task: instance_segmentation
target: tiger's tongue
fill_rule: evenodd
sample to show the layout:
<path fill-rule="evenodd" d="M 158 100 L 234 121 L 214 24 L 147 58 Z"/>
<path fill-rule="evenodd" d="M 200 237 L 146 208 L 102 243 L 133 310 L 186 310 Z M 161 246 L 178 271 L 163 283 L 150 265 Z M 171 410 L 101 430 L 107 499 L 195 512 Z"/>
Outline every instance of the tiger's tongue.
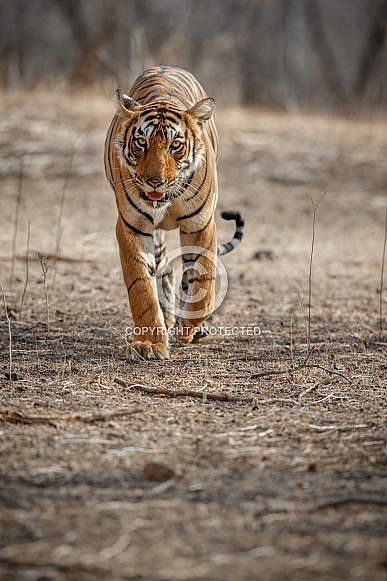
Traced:
<path fill-rule="evenodd" d="M 164 198 L 165 194 L 162 192 L 154 191 L 150 191 L 145 193 L 150 200 L 157 201 L 158 201 Z"/>

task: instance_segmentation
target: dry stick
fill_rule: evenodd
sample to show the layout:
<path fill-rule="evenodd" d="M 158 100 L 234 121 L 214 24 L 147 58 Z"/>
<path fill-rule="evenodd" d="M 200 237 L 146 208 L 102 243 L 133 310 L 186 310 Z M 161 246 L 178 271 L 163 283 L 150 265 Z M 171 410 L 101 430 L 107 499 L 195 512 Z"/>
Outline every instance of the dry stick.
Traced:
<path fill-rule="evenodd" d="M 44 288 L 46 305 L 46 309 L 47 327 L 46 337 L 47 339 L 49 334 L 50 328 L 50 309 L 48 292 L 47 285 L 47 273 L 50 266 L 47 267 L 47 266 L 44 262 L 40 254 L 38 254 L 43 274 L 43 284 Z"/>
<path fill-rule="evenodd" d="M 23 164 L 24 162 L 25 150 L 21 155 L 20 161 L 18 187 L 17 200 L 15 213 L 13 234 L 12 243 L 12 257 L 10 277 L 10 284 L 12 284 L 14 276 L 15 263 L 16 259 L 16 243 L 21 203 L 22 195 L 23 171 Z"/>
<path fill-rule="evenodd" d="M 387 498 L 385 497 L 380 498 L 364 497 L 359 497 L 353 496 L 355 497 L 347 497 L 340 499 L 335 499 L 318 505 L 312 509 L 312 512 L 320 510 L 326 508 L 333 507 L 341 505 L 353 503 L 368 504 L 383 505 L 387 505 Z"/>
<path fill-rule="evenodd" d="M 173 390 L 161 388 L 153 388 L 140 384 L 130 384 L 119 378 L 114 378 L 114 382 L 127 388 L 135 388 L 148 394 L 167 395 L 175 397 L 191 397 L 203 400 L 207 400 L 227 402 L 245 402 L 250 403 L 255 400 L 252 398 L 244 398 L 236 396 L 231 396 L 223 394 L 213 394 L 206 392 L 201 392 L 190 390 Z"/>
<path fill-rule="evenodd" d="M 253 374 L 249 377 L 252 379 L 256 379 L 268 376 L 274 375 L 287 374 L 291 374 L 302 369 L 307 368 L 317 368 L 327 372 L 328 373 L 339 376 L 346 380 L 350 384 L 352 384 L 352 380 L 347 376 L 339 371 L 333 370 L 322 365 L 315 363 L 308 363 L 308 359 L 306 359 L 305 362 L 296 367 L 288 368 L 286 369 L 274 370 Z"/>
<path fill-rule="evenodd" d="M 30 231 L 31 221 L 29 221 L 28 224 L 27 244 L 26 255 L 26 276 L 25 283 L 22 294 L 19 313 L 19 322 L 21 319 L 22 313 L 25 296 L 29 280 L 29 257 L 30 235 Z"/>
<path fill-rule="evenodd" d="M 308 357 L 310 353 L 311 335 L 311 311 L 312 289 L 312 274 L 313 260 L 315 240 L 315 230 L 316 216 L 317 210 L 320 204 L 326 195 L 326 191 L 315 206 L 312 197 L 311 199 L 313 210 L 312 236 L 312 238 L 309 267 L 308 288 L 308 307 L 307 330 L 307 343 Z"/>
<path fill-rule="evenodd" d="M 116 410 L 111 410 L 88 414 L 83 414 L 77 412 L 60 416 L 50 416 L 30 415 L 20 410 L 15 410 L 5 407 L 0 407 L 0 419 L 10 422 L 15 423 L 33 424 L 34 423 L 51 423 L 57 421 L 82 421 L 86 422 L 101 421 L 105 421 L 115 417 L 120 417 L 143 412 L 142 408 L 136 408 Z"/>
<path fill-rule="evenodd" d="M 379 317 L 380 334 L 380 338 L 382 338 L 383 328 L 383 303 L 384 281 L 384 270 L 386 250 L 387 238 L 387 206 L 386 209 L 385 223 L 384 232 L 384 240 L 383 249 L 382 264 L 381 271 L 380 294 Z"/>
<path fill-rule="evenodd" d="M 307 331 L 307 336 L 308 334 L 308 316 L 305 308 L 304 301 L 301 295 L 301 293 L 299 289 L 297 289 L 297 293 L 298 297 L 304 317 Z M 307 359 L 309 359 L 310 355 L 309 350 L 307 352 Z"/>
<path fill-rule="evenodd" d="M 1 291 L 2 293 L 4 306 L 5 314 L 8 326 L 9 342 L 9 380 L 11 384 L 12 382 L 12 366 L 13 362 L 12 357 L 12 336 L 10 319 L 9 318 L 5 295 L 2 283 L 0 283 Z"/>

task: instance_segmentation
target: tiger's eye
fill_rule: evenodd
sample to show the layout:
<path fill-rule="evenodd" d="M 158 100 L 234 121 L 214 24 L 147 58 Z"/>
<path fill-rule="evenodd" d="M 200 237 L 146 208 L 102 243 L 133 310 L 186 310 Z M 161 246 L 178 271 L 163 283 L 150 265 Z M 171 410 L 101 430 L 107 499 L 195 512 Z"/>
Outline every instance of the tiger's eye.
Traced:
<path fill-rule="evenodd" d="M 147 145 L 147 143 L 146 139 L 141 137 L 137 137 L 135 140 L 135 144 L 140 147 L 143 148 Z"/>
<path fill-rule="evenodd" d="M 183 145 L 181 141 L 177 140 L 175 140 L 171 143 L 170 148 L 170 149 L 176 151 L 182 148 Z"/>

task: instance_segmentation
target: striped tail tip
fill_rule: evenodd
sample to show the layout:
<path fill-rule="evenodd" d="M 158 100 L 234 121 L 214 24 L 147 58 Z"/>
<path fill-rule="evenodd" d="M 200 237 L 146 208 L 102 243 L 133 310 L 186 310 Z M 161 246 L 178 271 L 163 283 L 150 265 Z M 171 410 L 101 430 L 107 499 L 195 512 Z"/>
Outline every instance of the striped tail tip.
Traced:
<path fill-rule="evenodd" d="M 221 256 L 226 254 L 230 252 L 239 245 L 243 237 L 244 231 L 244 219 L 238 211 L 223 211 L 221 214 L 222 218 L 226 220 L 234 220 L 236 224 L 236 229 L 233 238 L 228 242 L 224 244 L 219 244 L 217 247 L 217 254 Z"/>

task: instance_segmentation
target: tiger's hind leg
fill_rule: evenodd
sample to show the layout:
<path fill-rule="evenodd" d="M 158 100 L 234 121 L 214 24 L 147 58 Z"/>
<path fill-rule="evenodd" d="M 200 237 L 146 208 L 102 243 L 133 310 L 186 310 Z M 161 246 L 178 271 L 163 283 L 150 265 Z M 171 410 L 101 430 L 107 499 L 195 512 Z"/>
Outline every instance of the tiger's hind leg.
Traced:
<path fill-rule="evenodd" d="M 186 308 L 188 303 L 183 297 L 187 297 L 189 292 L 188 271 L 189 273 L 188 264 L 187 264 L 183 271 L 181 283 L 182 298 L 180 300 L 180 309 L 182 310 Z M 208 336 L 209 334 L 208 326 L 205 320 L 196 330 L 193 336 L 192 342 L 195 343 L 201 339 Z"/>
<path fill-rule="evenodd" d="M 165 232 L 162 230 L 154 230 L 154 236 L 156 269 L 158 296 L 160 305 L 163 313 L 165 325 L 168 330 L 175 325 L 175 279 L 173 267 L 168 260 L 165 241 Z"/>

